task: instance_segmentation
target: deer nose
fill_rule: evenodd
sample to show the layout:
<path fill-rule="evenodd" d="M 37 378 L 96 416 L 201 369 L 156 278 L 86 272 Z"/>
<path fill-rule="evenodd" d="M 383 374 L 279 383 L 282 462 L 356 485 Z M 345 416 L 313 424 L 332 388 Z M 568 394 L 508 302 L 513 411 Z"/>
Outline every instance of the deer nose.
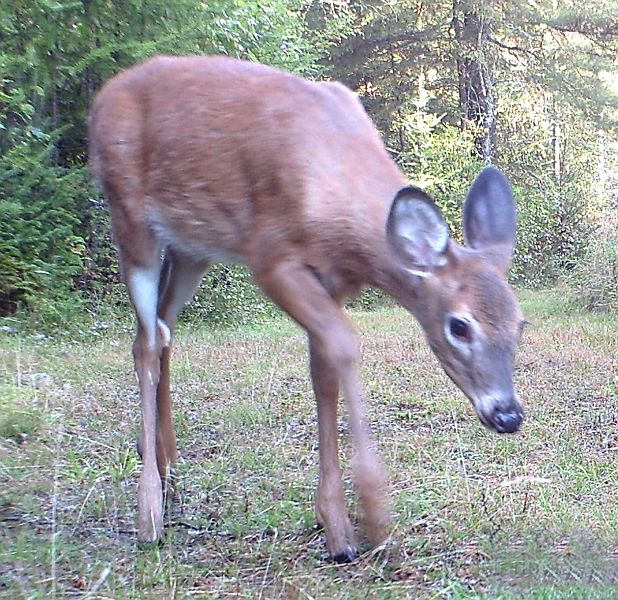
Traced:
<path fill-rule="evenodd" d="M 491 419 L 491 423 L 496 431 L 499 433 L 514 433 L 519 429 L 524 417 L 523 411 L 517 407 L 505 409 L 498 408 L 494 412 Z"/>

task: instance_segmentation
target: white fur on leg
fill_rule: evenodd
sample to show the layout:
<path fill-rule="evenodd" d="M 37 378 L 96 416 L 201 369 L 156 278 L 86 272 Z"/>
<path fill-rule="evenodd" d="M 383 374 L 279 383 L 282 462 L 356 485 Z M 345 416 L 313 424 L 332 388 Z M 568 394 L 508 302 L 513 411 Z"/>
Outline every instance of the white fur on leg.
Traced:
<path fill-rule="evenodd" d="M 161 332 L 162 337 L 162 341 L 163 347 L 169 347 L 171 342 L 171 333 L 170 329 L 167 325 L 161 318 L 157 319 L 157 324 Z"/>
<path fill-rule="evenodd" d="M 152 348 L 156 348 L 156 333 L 158 294 L 159 277 L 161 267 L 160 263 L 156 263 L 151 268 L 133 268 L 127 272 L 127 283 L 138 318 L 142 327 L 145 329 L 149 346 Z"/>

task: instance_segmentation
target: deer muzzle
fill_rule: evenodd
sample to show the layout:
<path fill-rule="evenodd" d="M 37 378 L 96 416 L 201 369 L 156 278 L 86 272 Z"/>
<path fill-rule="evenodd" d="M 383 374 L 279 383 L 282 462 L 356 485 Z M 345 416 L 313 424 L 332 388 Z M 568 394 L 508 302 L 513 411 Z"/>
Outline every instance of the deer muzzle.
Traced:
<path fill-rule="evenodd" d="M 507 399 L 496 399 L 495 397 L 485 396 L 473 402 L 477 413 L 482 423 L 489 428 L 499 433 L 513 433 L 519 430 L 524 418 L 524 413 L 521 403 L 517 397 L 513 396 Z"/>

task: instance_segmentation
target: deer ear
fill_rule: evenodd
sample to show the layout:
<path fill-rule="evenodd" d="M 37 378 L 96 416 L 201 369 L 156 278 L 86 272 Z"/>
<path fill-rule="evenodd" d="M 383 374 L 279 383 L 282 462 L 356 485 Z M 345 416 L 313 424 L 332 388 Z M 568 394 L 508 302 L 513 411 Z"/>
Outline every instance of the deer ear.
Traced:
<path fill-rule="evenodd" d="M 473 249 L 487 249 L 491 247 L 498 258 L 508 266 L 511 260 L 514 247 L 517 225 L 517 219 L 514 196 L 509 180 L 502 172 L 493 167 L 485 167 L 473 183 L 468 194 L 463 211 L 463 229 L 467 246 Z"/>
<path fill-rule="evenodd" d="M 436 267 L 444 264 L 444 254 L 446 250 L 449 238 L 449 232 L 448 227 L 440 211 L 429 196 L 420 189 L 410 186 L 401 189 L 394 198 L 387 221 L 386 236 L 392 251 L 402 262 L 407 269 L 415 274 L 423 276 L 430 274 Z"/>

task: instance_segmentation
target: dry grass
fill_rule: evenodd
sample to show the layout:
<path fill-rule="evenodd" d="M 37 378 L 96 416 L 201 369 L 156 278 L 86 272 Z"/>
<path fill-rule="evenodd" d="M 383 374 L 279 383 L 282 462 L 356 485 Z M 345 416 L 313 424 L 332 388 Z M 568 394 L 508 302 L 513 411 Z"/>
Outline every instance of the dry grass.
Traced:
<path fill-rule="evenodd" d="M 496 436 L 481 427 L 464 398 L 442 374 L 410 317 L 397 309 L 355 315 L 361 334 L 364 375 L 374 433 L 390 470 L 394 522 L 391 536 L 381 548 L 367 550 L 354 565 L 338 566 L 327 563 L 322 535 L 315 530 L 312 506 L 317 477 L 317 431 L 303 336 L 286 320 L 236 332 L 183 328 L 176 339 L 174 366 L 177 429 L 181 454 L 177 498 L 168 513 L 168 536 L 160 548 L 137 549 L 134 526 L 138 464 L 134 446 L 139 410 L 131 363 L 129 333 L 117 332 L 86 341 L 35 340 L 2 334 L 0 356 L 0 595 L 9 598 L 77 597 L 98 598 L 405 598 L 618 598 L 618 321 L 605 315 L 565 314 L 564 304 L 552 293 L 524 297 L 527 316 L 534 324 L 527 332 L 518 358 L 517 381 L 529 415 L 523 432 L 513 437 Z M 341 417 L 342 438 L 347 438 L 345 415 Z M 348 479 L 352 510 L 356 502 Z"/>

